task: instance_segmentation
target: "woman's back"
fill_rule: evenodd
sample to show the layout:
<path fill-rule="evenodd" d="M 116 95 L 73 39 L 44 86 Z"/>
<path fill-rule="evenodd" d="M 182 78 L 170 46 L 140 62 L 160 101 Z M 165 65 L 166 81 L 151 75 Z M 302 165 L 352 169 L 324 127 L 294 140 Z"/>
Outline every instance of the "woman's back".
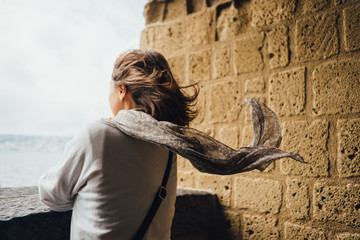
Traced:
<path fill-rule="evenodd" d="M 73 208 L 71 227 L 71 239 L 131 239 L 139 227 L 149 209 L 162 181 L 169 153 L 166 149 L 144 141 L 137 140 L 122 133 L 119 129 L 106 123 L 105 118 L 88 124 L 70 143 L 71 147 L 67 146 L 68 150 L 77 149 L 76 157 L 84 158 L 80 165 L 82 169 L 74 188 L 78 187 L 77 193 Z M 176 158 L 174 157 L 169 179 L 167 185 L 168 193 L 167 198 L 163 201 L 146 234 L 144 239 L 169 239 L 172 220 L 175 211 L 176 185 Z M 42 180 L 42 184 L 46 186 L 46 178 Z M 71 168 L 75 163 L 66 164 Z M 71 169 L 62 169 L 72 173 Z M 64 155 L 74 156 L 70 153 Z M 47 192 L 44 188 L 42 192 Z"/>

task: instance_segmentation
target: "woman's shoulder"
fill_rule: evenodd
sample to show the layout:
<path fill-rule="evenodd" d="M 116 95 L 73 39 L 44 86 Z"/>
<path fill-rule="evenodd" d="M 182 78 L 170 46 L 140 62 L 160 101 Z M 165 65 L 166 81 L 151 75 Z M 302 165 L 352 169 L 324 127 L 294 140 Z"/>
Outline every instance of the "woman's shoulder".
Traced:
<path fill-rule="evenodd" d="M 113 125 L 112 125 L 110 121 L 107 122 L 105 118 L 98 118 L 100 119 L 93 120 L 84 124 L 82 128 L 78 130 L 71 140 L 73 142 L 78 142 L 82 143 L 89 142 L 94 142 L 94 140 L 100 141 L 102 139 L 106 136 L 115 134 L 118 135 L 123 135 L 123 133 Z"/>
<path fill-rule="evenodd" d="M 110 122 L 112 121 L 106 118 L 100 118 L 86 123 L 83 129 L 83 131 L 87 132 L 88 136 L 91 137 L 98 137 L 102 136 L 115 134 L 118 135 L 123 135 L 123 134 L 115 125 Z"/>

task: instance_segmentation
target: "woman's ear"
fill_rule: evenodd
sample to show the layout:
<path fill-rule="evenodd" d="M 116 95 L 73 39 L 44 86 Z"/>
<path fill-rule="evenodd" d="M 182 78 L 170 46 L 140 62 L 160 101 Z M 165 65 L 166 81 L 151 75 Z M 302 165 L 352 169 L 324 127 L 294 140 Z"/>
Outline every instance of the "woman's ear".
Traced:
<path fill-rule="evenodd" d="M 122 101 L 125 99 L 127 92 L 127 90 L 125 86 L 123 85 L 119 85 L 118 87 L 118 91 L 117 91 L 119 96 L 119 100 Z"/>

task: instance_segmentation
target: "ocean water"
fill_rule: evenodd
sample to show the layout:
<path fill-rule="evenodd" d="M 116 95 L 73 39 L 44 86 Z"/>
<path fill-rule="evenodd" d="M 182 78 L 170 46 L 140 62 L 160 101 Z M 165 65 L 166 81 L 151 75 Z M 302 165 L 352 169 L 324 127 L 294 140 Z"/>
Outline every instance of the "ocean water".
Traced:
<path fill-rule="evenodd" d="M 58 162 L 62 158 L 62 153 L 52 153 L 32 151 L 0 151 L 0 187 L 16 187 L 33 186 L 37 186 L 39 177 Z"/>

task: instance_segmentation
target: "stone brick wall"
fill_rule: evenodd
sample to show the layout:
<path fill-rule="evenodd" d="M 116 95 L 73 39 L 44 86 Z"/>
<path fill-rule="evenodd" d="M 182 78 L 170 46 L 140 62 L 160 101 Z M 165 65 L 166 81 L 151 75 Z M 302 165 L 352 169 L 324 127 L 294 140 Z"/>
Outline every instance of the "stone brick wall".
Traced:
<path fill-rule="evenodd" d="M 179 186 L 212 189 L 217 193 L 228 219 L 227 224 L 235 239 L 360 239 L 360 2 L 355 0 L 250 0 L 235 1 L 217 0 L 154 0 L 146 4 L 144 11 L 146 26 L 141 35 L 141 49 L 153 49 L 163 53 L 168 60 L 177 81 L 183 85 L 199 81 L 201 92 L 197 106 L 200 110 L 199 117 L 193 122 L 192 127 L 199 129 L 234 148 L 248 145 L 252 138 L 252 130 L 247 108 L 241 110 L 237 106 L 249 97 L 256 97 L 263 101 L 279 115 L 284 136 L 281 149 L 301 153 L 310 164 L 305 165 L 286 158 L 272 164 L 263 172 L 255 171 L 228 176 L 219 176 L 200 173 L 186 160 L 179 159 Z"/>

